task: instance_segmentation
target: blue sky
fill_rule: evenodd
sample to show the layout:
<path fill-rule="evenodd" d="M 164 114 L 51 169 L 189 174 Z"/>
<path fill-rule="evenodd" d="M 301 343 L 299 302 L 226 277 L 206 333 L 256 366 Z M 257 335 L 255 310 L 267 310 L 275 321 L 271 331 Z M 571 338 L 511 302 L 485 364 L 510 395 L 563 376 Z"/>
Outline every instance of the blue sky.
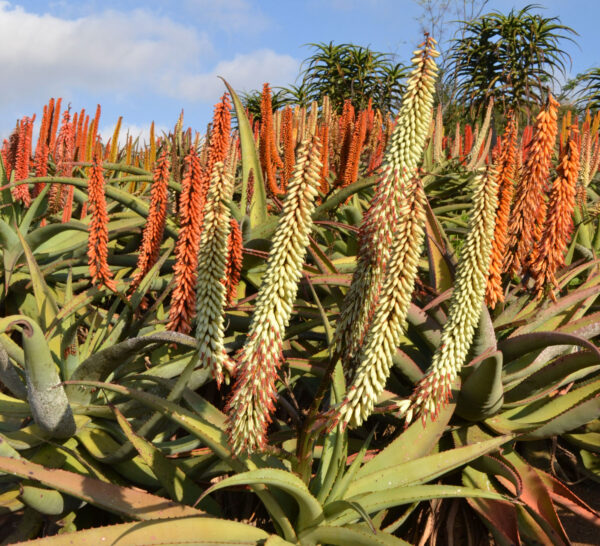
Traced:
<path fill-rule="evenodd" d="M 415 0 L 199 0 L 165 1 L 61 0 L 52 2 L 0 0 L 0 65 L 2 72 L 0 88 L 0 138 L 8 136 L 19 116 L 40 113 L 48 98 L 60 96 L 77 111 L 83 107 L 92 114 L 99 102 L 103 108 L 101 131 L 108 136 L 120 114 L 124 117 L 124 126 L 134 134 L 145 134 L 152 120 L 162 129 L 172 128 L 182 108 L 185 113 L 185 125 L 203 131 L 224 88 L 217 75 L 224 76 L 238 91 L 259 88 L 266 80 L 274 86 L 294 83 L 301 61 L 312 53 L 304 44 L 311 42 L 349 42 L 396 54 L 399 61 L 408 62 L 412 51 L 422 38 L 421 26 L 417 19 L 423 12 Z M 600 64 L 600 50 L 596 40 L 600 8 L 599 0 L 542 0 L 544 16 L 559 16 L 562 22 L 577 30 L 579 47 L 566 42 L 564 46 L 573 59 L 571 75 Z M 512 7 L 521 8 L 530 2 L 490 0 L 483 11 L 499 10 L 507 13 Z M 448 38 L 455 28 L 449 23 L 443 27 Z"/>

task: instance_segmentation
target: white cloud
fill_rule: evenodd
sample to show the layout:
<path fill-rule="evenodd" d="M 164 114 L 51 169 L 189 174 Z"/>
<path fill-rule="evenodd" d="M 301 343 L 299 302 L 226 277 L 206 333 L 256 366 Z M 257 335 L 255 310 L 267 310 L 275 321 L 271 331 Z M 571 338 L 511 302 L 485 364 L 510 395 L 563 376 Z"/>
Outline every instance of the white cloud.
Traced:
<path fill-rule="evenodd" d="M 263 83 L 268 82 L 273 86 L 293 83 L 298 72 L 299 61 L 291 56 L 279 54 L 269 49 L 262 49 L 248 54 L 238 54 L 233 59 L 219 62 L 211 72 L 193 75 L 186 75 L 178 78 L 174 86 L 164 88 L 174 96 L 189 100 L 215 101 L 225 90 L 225 86 L 217 76 L 224 77 L 235 90 L 261 89 Z"/>
<path fill-rule="evenodd" d="M 294 81 L 299 63 L 293 57 L 265 49 L 238 55 L 229 60 L 220 60 L 212 70 L 217 56 L 206 33 L 140 9 L 129 12 L 110 10 L 74 19 L 64 19 L 53 15 L 30 13 L 5 1 L 0 1 L 0 63 L 3 83 L 0 87 L 0 101 L 5 104 L 22 102 L 27 99 L 45 101 L 50 96 L 64 96 L 74 91 L 83 91 L 99 96 L 108 92 L 120 97 L 148 97 L 149 93 L 193 102 L 216 101 L 225 88 L 217 76 L 222 75 L 236 88 L 246 89 L 259 86 L 267 81 L 275 85 Z M 212 5 L 213 12 L 224 20 L 226 14 L 243 16 L 251 8 L 245 0 L 230 0 L 230 7 L 222 0 L 189 0 L 199 7 Z"/>
<path fill-rule="evenodd" d="M 41 88 L 46 96 L 56 91 L 79 89 L 95 92 L 109 91 L 128 93 L 161 79 L 166 72 L 175 73 L 199 69 L 198 60 L 203 54 L 212 54 L 212 48 L 207 36 L 164 17 L 157 17 L 142 10 L 127 12 L 109 11 L 72 20 L 62 19 L 48 14 L 42 15 L 27 12 L 19 6 L 13 7 L 7 2 L 0 2 L 0 63 L 2 67 L 4 84 L 0 88 L 0 101 L 22 99 L 24 95 L 36 96 Z"/>

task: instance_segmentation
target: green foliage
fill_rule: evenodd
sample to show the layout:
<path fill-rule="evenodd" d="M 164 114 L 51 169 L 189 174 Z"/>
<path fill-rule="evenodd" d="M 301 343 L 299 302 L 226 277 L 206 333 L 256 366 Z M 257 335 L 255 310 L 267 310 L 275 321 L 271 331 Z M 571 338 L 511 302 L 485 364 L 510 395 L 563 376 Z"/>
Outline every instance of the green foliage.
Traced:
<path fill-rule="evenodd" d="M 541 104 L 547 89 L 551 88 L 557 71 L 564 73 L 567 55 L 561 47 L 561 40 L 572 40 L 571 35 L 576 34 L 570 27 L 561 24 L 558 17 L 547 18 L 532 11 L 540 6 L 530 4 L 517 11 L 513 9 L 506 15 L 497 11 L 482 15 L 474 20 L 461 22 L 463 34 L 452 41 L 448 61 L 447 80 L 456 80 L 456 102 L 468 104 L 476 110 L 483 108 L 489 99 L 493 98 L 506 109 L 523 107 L 528 108 L 535 104 Z"/>

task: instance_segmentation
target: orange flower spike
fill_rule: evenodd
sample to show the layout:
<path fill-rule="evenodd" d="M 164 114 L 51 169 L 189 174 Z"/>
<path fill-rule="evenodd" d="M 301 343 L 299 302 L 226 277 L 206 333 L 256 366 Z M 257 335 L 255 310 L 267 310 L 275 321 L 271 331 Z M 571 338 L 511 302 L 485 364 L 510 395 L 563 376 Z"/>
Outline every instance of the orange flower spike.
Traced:
<path fill-rule="evenodd" d="M 295 163 L 295 142 L 293 136 L 293 113 L 291 107 L 287 106 L 283 112 L 282 127 L 282 134 L 284 158 L 284 162 L 282 180 L 282 188 L 285 193 L 287 184 L 291 177 Z M 325 150 L 325 145 L 322 149 Z"/>
<path fill-rule="evenodd" d="M 208 159 L 207 172 L 211 174 L 215 163 L 225 161 L 228 153 L 231 128 L 231 106 L 227 92 L 222 96 L 221 100 L 215 107 L 212 125 L 210 135 L 210 144 L 208 152 Z"/>
<path fill-rule="evenodd" d="M 110 290 L 116 291 L 116 285 L 108 265 L 108 217 L 105 196 L 103 170 L 98 148 L 94 153 L 88 186 L 88 194 L 91 217 L 89 225 L 89 233 L 87 255 L 92 282 L 96 287 L 104 286 Z"/>
<path fill-rule="evenodd" d="M 275 169 L 277 164 L 274 160 L 274 156 L 277 155 L 275 148 L 275 138 L 273 126 L 273 118 L 270 85 L 266 82 L 263 88 L 261 104 L 261 120 L 260 141 L 259 148 L 261 165 L 267 182 L 268 189 L 273 195 L 278 196 L 283 194 L 282 190 L 277 186 Z"/>
<path fill-rule="evenodd" d="M 149 213 L 142 237 L 142 241 L 137 260 L 137 271 L 128 290 L 133 293 L 138 287 L 143 279 L 153 266 L 157 262 L 163 237 L 166 220 L 170 160 L 165 149 L 157 162 L 154 170 Z"/>
<path fill-rule="evenodd" d="M 517 153 L 517 124 L 512 110 L 508 116 L 508 122 L 501 140 L 503 144 L 500 149 L 497 162 L 497 168 L 499 189 L 498 194 L 498 207 L 496 215 L 496 221 L 491 253 L 490 270 L 486 290 L 486 303 L 493 309 L 498 301 L 504 301 L 502 286 L 503 261 L 506 250 L 508 226 L 510 211 L 514 190 L 514 181 L 516 173 Z"/>
<path fill-rule="evenodd" d="M 49 150 L 54 151 L 55 146 L 60 114 L 62 98 L 58 98 L 54 104 L 51 112 L 52 114 L 52 121 L 50 127 L 49 138 L 48 142 Z"/>
<path fill-rule="evenodd" d="M 185 158 L 186 172 L 182 182 L 182 189 L 179 202 L 180 228 L 176 248 L 176 261 L 174 268 L 175 287 L 171 297 L 170 319 L 167 329 L 188 334 L 192 328 L 192 321 L 196 313 L 195 303 L 198 251 L 199 247 L 203 204 L 201 194 L 204 177 L 197 152 L 193 147 Z"/>
<path fill-rule="evenodd" d="M 226 286 L 227 292 L 226 298 L 227 304 L 231 306 L 235 302 L 237 291 L 237 286 L 239 283 L 241 275 L 243 258 L 243 243 L 241 230 L 237 221 L 233 217 L 230 221 L 231 228 L 228 238 L 228 244 L 226 269 L 226 273 L 224 285 Z"/>
<path fill-rule="evenodd" d="M 577 128 L 573 127 L 569 141 L 566 145 L 561 156 L 557 170 L 557 177 L 551 189 L 549 197 L 546 220 L 541 238 L 534 249 L 532 263 L 530 268 L 535 280 L 535 287 L 538 297 L 542 295 L 545 287 L 550 283 L 558 287 L 555 272 L 564 265 L 564 257 L 573 227 L 572 215 L 575 204 L 576 187 L 579 171 L 579 147 L 577 141 Z M 554 291 L 550 286 L 550 296 L 555 301 Z"/>
<path fill-rule="evenodd" d="M 340 152 L 335 187 L 343 185 L 351 151 L 351 147 L 354 130 L 355 110 L 350 100 L 346 100 L 344 104 L 342 114 L 339 120 L 339 136 L 338 143 Z"/>
<path fill-rule="evenodd" d="M 541 234 L 541 228 L 546 211 L 545 191 L 557 134 L 557 117 L 558 103 L 550 94 L 546 107 L 540 111 L 537 117 L 533 135 L 522 170 L 521 180 L 516 189 L 514 207 L 510 218 L 507 248 L 503 269 L 513 275 L 518 273 L 527 266 L 527 261 L 533 248 Z"/>
<path fill-rule="evenodd" d="M 25 117 L 20 123 L 18 137 L 18 145 L 16 154 L 15 169 L 15 181 L 20 181 L 28 178 L 31 159 L 31 145 L 34 118 Z M 31 203 L 31 196 L 27 184 L 23 184 L 13 188 L 12 193 L 15 200 L 20 200 L 27 208 Z"/>

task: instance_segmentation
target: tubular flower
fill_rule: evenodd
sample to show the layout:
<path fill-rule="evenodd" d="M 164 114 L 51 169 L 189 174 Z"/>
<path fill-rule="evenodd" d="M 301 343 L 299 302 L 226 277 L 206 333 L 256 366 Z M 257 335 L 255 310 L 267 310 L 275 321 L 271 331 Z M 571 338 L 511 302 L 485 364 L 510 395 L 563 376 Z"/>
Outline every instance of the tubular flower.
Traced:
<path fill-rule="evenodd" d="M 182 188 L 179 205 L 180 221 L 180 228 L 176 248 L 176 262 L 174 266 L 175 287 L 171 297 L 170 319 L 167 329 L 184 333 L 188 333 L 192 330 L 191 322 L 195 314 L 195 302 L 196 272 L 198 261 L 198 252 L 203 208 L 202 195 L 203 175 L 196 150 L 193 147 L 185 158 L 186 172 L 182 182 Z"/>
<path fill-rule="evenodd" d="M 263 89 L 261 104 L 261 123 L 259 147 L 261 164 L 268 188 L 271 193 L 276 196 L 282 195 L 283 191 L 278 186 L 276 180 L 276 168 L 284 167 L 277 153 L 273 123 L 273 117 L 270 86 L 265 82 Z"/>
<path fill-rule="evenodd" d="M 394 237 L 398 206 L 404 197 L 406 186 L 416 175 L 431 122 L 434 86 L 437 68 L 433 59 L 438 54 L 434 47 L 435 41 L 428 37 L 423 48 L 417 51 L 413 61 L 414 68 L 409 79 L 394 131 L 390 137 L 382 171 L 382 176 L 377 185 L 375 195 L 360 229 L 357 263 L 349 290 L 343 302 L 334 340 L 336 349 L 344 364 L 348 378 L 352 376 L 352 361 L 357 355 L 368 327 L 384 277 L 390 250 Z"/>
<path fill-rule="evenodd" d="M 88 185 L 88 194 L 91 213 L 87 253 L 88 257 L 88 263 L 93 284 L 97 286 L 103 285 L 115 292 L 116 286 L 107 262 L 108 252 L 108 219 L 104 189 L 104 181 L 102 167 L 99 152 L 95 152 Z"/>
<path fill-rule="evenodd" d="M 419 257 L 424 237 L 425 211 L 425 194 L 418 177 L 414 177 L 407 185 L 405 196 L 399 208 L 399 218 L 391 250 L 385 278 L 368 333 L 359 357 L 354 379 L 339 413 L 341 421 L 353 425 L 360 425 L 371 413 L 379 395 L 383 392 L 395 352 L 405 327 L 406 317 L 414 289 L 417 275 Z"/>
<path fill-rule="evenodd" d="M 514 191 L 514 181 L 516 172 L 517 148 L 517 122 L 512 112 L 510 112 L 508 122 L 502 138 L 503 143 L 497 163 L 498 179 L 498 207 L 496 215 L 496 222 L 493 241 L 489 276 L 486 289 L 486 303 L 493 309 L 498 301 L 504 301 L 502 286 L 503 263 L 506 250 L 508 225 L 511 204 Z"/>
<path fill-rule="evenodd" d="M 526 265 L 527 259 L 533 247 L 540 236 L 546 210 L 545 192 L 557 133 L 557 111 L 559 104 L 550 94 L 546 108 L 541 110 L 537 117 L 530 149 L 524 162 L 520 184 L 516 188 L 514 205 L 509 224 L 509 231 L 507 249 L 504 264 L 504 270 L 516 275 Z"/>
<path fill-rule="evenodd" d="M 473 199 L 473 210 L 469 222 L 469 232 L 461 252 L 459 263 L 457 267 L 455 286 L 451 301 L 447 320 L 443 329 L 440 346 L 434 355 L 432 363 L 427 375 L 418 382 L 408 404 L 403 406 L 407 423 L 415 416 L 420 414 L 425 422 L 427 415 L 437 416 L 438 411 L 446 404 L 451 392 L 451 386 L 467 357 L 479 319 L 484 298 L 489 268 L 497 202 L 497 176 L 493 167 L 488 167 L 485 173 L 476 177 Z"/>
<path fill-rule="evenodd" d="M 207 166 L 208 174 L 212 176 L 214 165 L 218 162 L 225 162 L 229 147 L 231 124 L 231 106 L 227 92 L 222 97 L 220 102 L 215 105 L 214 115 L 210 135 L 210 143 L 208 151 L 208 162 Z"/>
<path fill-rule="evenodd" d="M 165 226 L 168 196 L 168 186 L 170 162 L 166 149 L 159 159 L 154 170 L 150 204 L 148 218 L 143 232 L 142 241 L 137 260 L 137 271 L 130 287 L 130 293 L 135 292 L 142 280 L 154 265 L 158 259 Z"/>
<path fill-rule="evenodd" d="M 293 136 L 293 113 L 291 107 L 287 106 L 283 113 L 282 128 L 282 136 L 284 155 L 284 165 L 282 177 L 282 187 L 285 192 L 285 190 L 293 172 L 295 160 L 295 144 Z"/>
<path fill-rule="evenodd" d="M 32 139 L 32 134 L 34 118 L 25 117 L 20 123 L 18 146 L 16 154 L 15 171 L 15 181 L 26 180 L 29 176 L 29 171 L 31 159 Z M 31 196 L 27 184 L 22 184 L 13 188 L 12 192 L 15 200 L 20 200 L 27 208 L 31 202 Z"/>
<path fill-rule="evenodd" d="M 36 177 L 46 177 L 48 170 L 48 161 L 49 149 L 48 142 L 53 104 L 55 99 L 51 99 L 48 105 L 44 106 L 42 119 L 34 157 L 34 168 Z M 33 196 L 37 196 L 45 186 L 45 183 L 36 183 L 33 190 Z"/>
<path fill-rule="evenodd" d="M 247 340 L 238 359 L 237 378 L 231 398 L 227 405 L 229 438 L 233 451 L 238 454 L 244 451 L 252 452 L 265 446 L 267 426 L 270 422 L 276 395 L 275 381 L 282 358 L 282 339 L 290 318 L 312 226 L 311 216 L 314 210 L 321 169 L 320 157 L 321 145 L 317 136 L 302 141 L 298 154 L 297 163 L 284 200 L 282 212 L 269 255 L 266 271 L 259 290 Z"/>
<path fill-rule="evenodd" d="M 202 367 L 210 369 L 220 387 L 224 379 L 224 367 L 227 371 L 226 382 L 233 371 L 233 365 L 224 348 L 224 307 L 226 303 L 226 288 L 224 284 L 226 272 L 227 244 L 230 228 L 230 210 L 226 203 L 231 197 L 233 189 L 233 179 L 225 170 L 222 162 L 217 162 L 213 169 L 204 215 L 198 257 L 196 296 L 197 320 L 196 337 L 199 343 L 199 356 Z"/>
<path fill-rule="evenodd" d="M 233 217 L 230 221 L 230 231 L 228 239 L 227 252 L 227 261 L 226 268 L 225 285 L 227 289 L 227 304 L 232 305 L 236 298 L 237 286 L 239 282 L 241 274 L 243 258 L 243 242 L 241 229 L 237 221 Z"/>
<path fill-rule="evenodd" d="M 564 264 L 564 256 L 573 226 L 572 215 L 575 203 L 576 188 L 579 170 L 579 152 L 576 135 L 573 134 L 563 152 L 557 171 L 557 177 L 553 184 L 549 197 L 546 221 L 542 235 L 534 250 L 530 268 L 535 280 L 535 287 L 539 296 L 541 296 L 548 282 L 558 286 L 555 276 L 556 271 Z M 550 286 L 550 296 L 555 300 L 553 289 Z"/>

